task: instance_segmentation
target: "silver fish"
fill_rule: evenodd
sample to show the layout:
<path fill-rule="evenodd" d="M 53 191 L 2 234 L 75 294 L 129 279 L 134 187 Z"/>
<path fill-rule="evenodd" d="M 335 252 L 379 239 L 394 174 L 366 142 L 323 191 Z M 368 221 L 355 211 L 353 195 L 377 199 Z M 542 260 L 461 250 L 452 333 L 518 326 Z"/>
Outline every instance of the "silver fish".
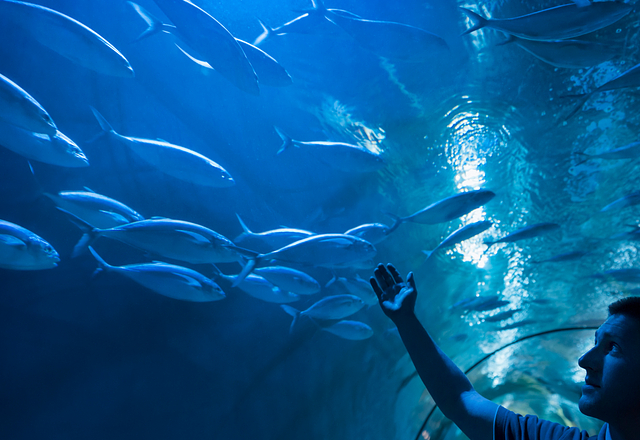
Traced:
<path fill-rule="evenodd" d="M 258 78 L 240 45 L 231 33 L 213 17 L 202 9 L 187 0 L 153 0 L 175 26 L 180 35 L 180 39 L 196 52 L 219 73 L 241 90 L 254 95 L 259 95 Z"/>
<path fill-rule="evenodd" d="M 510 38 L 502 44 L 513 42 L 521 48 L 546 63 L 561 68 L 573 68 L 577 69 L 591 67 L 602 63 L 611 59 L 620 54 L 620 50 L 610 45 L 597 42 L 580 40 L 561 40 L 541 41 L 524 39 L 510 35 Z"/>
<path fill-rule="evenodd" d="M 238 214 L 236 215 L 243 229 L 243 233 L 237 236 L 233 241 L 236 243 L 250 243 L 244 245 L 253 249 L 254 247 L 267 248 L 267 252 L 281 248 L 299 240 L 316 235 L 312 232 L 306 230 L 287 228 L 282 228 L 256 233 L 251 231 L 242 220 Z"/>
<path fill-rule="evenodd" d="M 137 283 L 161 295 L 175 299 L 194 302 L 209 302 L 224 299 L 226 295 L 219 286 L 208 278 L 196 271 L 185 267 L 159 262 L 113 266 L 108 264 L 97 254 L 93 248 L 88 248 L 100 266 L 94 274 L 103 271 L 120 273 Z"/>
<path fill-rule="evenodd" d="M 320 292 L 321 288 L 320 284 L 314 278 L 307 274 L 298 270 L 281 266 L 270 266 L 266 267 L 258 268 L 252 272 L 266 279 L 284 291 L 294 293 L 300 295 L 312 295 Z"/>
<path fill-rule="evenodd" d="M 516 313 L 522 310 L 520 309 L 512 309 L 489 316 L 488 316 L 483 319 L 487 322 L 497 322 L 505 320 L 510 318 Z"/>
<path fill-rule="evenodd" d="M 555 223 L 544 222 L 527 226 L 517 230 L 500 239 L 493 241 L 484 241 L 484 244 L 490 246 L 497 243 L 509 243 L 525 239 L 534 238 L 542 234 L 550 232 L 559 229 L 561 226 Z"/>
<path fill-rule="evenodd" d="M 357 312 L 364 307 L 364 302 L 359 297 L 352 295 L 336 295 L 323 298 L 305 310 L 300 311 L 290 306 L 284 305 L 280 307 L 287 313 L 293 317 L 290 330 L 292 330 L 298 318 L 303 315 L 312 318 L 328 320 L 335 319 L 341 319 L 349 316 Z"/>
<path fill-rule="evenodd" d="M 243 257 L 254 257 L 256 253 L 237 247 L 230 241 L 223 236 L 206 227 L 189 222 L 169 219 L 155 218 L 133 222 L 107 229 L 92 228 L 86 223 L 75 218 L 74 221 L 85 233 L 74 249 L 73 256 L 77 256 L 88 246 L 101 236 L 117 240 L 139 249 L 159 255 L 163 257 L 194 264 L 236 262 L 242 261 Z"/>
<path fill-rule="evenodd" d="M 8 221 L 0 220 L 0 268 L 15 270 L 37 270 L 54 268 L 60 260 L 59 255 L 51 245 L 43 239 L 34 233 L 22 227 Z"/>
<path fill-rule="evenodd" d="M 370 282 L 363 279 L 357 274 L 355 278 L 349 277 L 351 278 L 341 277 L 335 278 L 328 283 L 327 287 L 334 282 L 342 286 L 347 292 L 360 298 L 364 301 L 366 305 L 374 305 L 378 303 L 377 297 L 371 286 Z"/>
<path fill-rule="evenodd" d="M 380 156 L 364 147 L 340 142 L 316 141 L 305 142 L 292 139 L 276 127 L 274 127 L 283 142 L 278 154 L 291 147 L 301 148 L 312 155 L 318 160 L 331 167 L 345 172 L 354 173 L 359 173 L 377 171 L 386 165 Z"/>
<path fill-rule="evenodd" d="M 521 16 L 504 19 L 487 19 L 474 12 L 464 8 L 459 8 L 473 21 L 473 26 L 465 31 L 462 35 L 470 33 L 482 28 L 486 27 L 522 38 L 533 40 L 558 40 L 569 39 L 601 29 L 619 20 L 631 12 L 633 5 L 612 1 L 595 2 L 585 6 L 579 6 L 574 3 L 549 8 Z"/>
<path fill-rule="evenodd" d="M 88 191 L 62 191 L 57 194 L 44 194 L 56 204 L 56 207 L 64 212 L 68 212 L 83 220 L 95 228 L 107 229 L 135 221 L 144 220 L 144 217 L 129 207 L 118 201 L 100 194 Z"/>
<path fill-rule="evenodd" d="M 275 59 L 265 52 L 257 47 L 240 39 L 236 39 L 242 48 L 247 58 L 257 75 L 260 84 L 278 87 L 287 86 L 292 84 L 292 79 L 288 73 Z M 139 5 L 133 2 L 127 1 L 134 9 L 147 23 L 148 27 L 135 41 L 139 41 L 155 33 L 164 32 L 175 34 L 179 39 L 181 35 L 174 26 L 163 23 Z M 206 61 L 199 59 L 199 55 L 193 55 L 188 51 L 176 44 L 176 45 L 189 59 L 201 66 L 210 69 L 215 69 Z"/>
<path fill-rule="evenodd" d="M 299 300 L 300 296 L 294 293 L 282 289 L 263 277 L 255 274 L 250 274 L 240 282 L 237 281 L 237 277 L 222 274 L 217 267 L 214 267 L 215 277 L 225 281 L 233 287 L 236 287 L 254 298 L 267 302 L 279 304 L 285 304 L 295 302 Z"/>
<path fill-rule="evenodd" d="M 348 230 L 343 234 L 348 235 L 352 235 L 363 239 L 369 242 L 374 245 L 379 243 L 385 239 L 392 231 L 390 227 L 384 224 L 378 223 L 374 223 L 370 224 L 364 224 L 353 228 Z"/>
<path fill-rule="evenodd" d="M 29 94 L 15 83 L 0 73 L 0 118 L 6 122 L 29 132 L 43 133 L 54 137 L 58 131 L 55 124 L 49 115 L 39 103 Z M 0 0 L 0 4 L 5 3 Z"/>
<path fill-rule="evenodd" d="M 215 162 L 201 154 L 181 146 L 162 141 L 124 136 L 116 133 L 106 120 L 94 107 L 91 108 L 103 131 L 110 138 L 129 148 L 142 159 L 159 170 L 178 179 L 198 185 L 219 188 L 229 187 L 235 184 L 234 180 L 226 170 Z"/>
<path fill-rule="evenodd" d="M 601 209 L 601 212 L 605 212 L 617 210 L 627 207 L 636 205 L 640 203 L 640 191 L 637 191 L 626 195 L 612 202 Z"/>
<path fill-rule="evenodd" d="M 58 130 L 55 135 L 51 135 L 27 131 L 14 125 L 2 122 L 0 125 L 0 145 L 28 159 L 53 165 L 74 168 L 86 167 L 89 166 L 89 161 L 83 151 L 69 138 Z"/>
<path fill-rule="evenodd" d="M 446 222 L 463 216 L 487 203 L 496 196 L 492 191 L 482 189 L 480 190 L 474 190 L 457 194 L 438 201 L 415 213 L 407 217 L 399 217 L 389 213 L 385 213 L 395 219 L 395 223 L 391 228 L 392 232 L 401 224 L 408 221 L 411 222 L 425 224 L 436 224 Z"/>
<path fill-rule="evenodd" d="M 479 221 L 467 225 L 453 232 L 432 250 L 425 250 L 421 251 L 426 255 L 426 261 L 436 252 L 441 249 L 451 247 L 458 243 L 473 237 L 489 229 L 493 224 L 489 221 Z"/>
<path fill-rule="evenodd" d="M 320 328 L 321 330 L 326 331 L 347 340 L 364 340 L 370 338 L 374 333 L 371 327 L 364 323 L 358 321 L 342 320 L 329 326 Z"/>
<path fill-rule="evenodd" d="M 405 24 L 387 21 L 370 20 L 351 17 L 343 14 L 330 11 L 326 9 L 322 9 L 326 18 L 341 28 L 363 47 L 377 55 L 385 58 L 416 62 L 423 62 L 431 58 L 435 55 L 442 55 L 448 53 L 449 47 L 445 40 L 439 36 L 420 28 Z M 323 7 L 319 1 L 319 8 Z"/>
<path fill-rule="evenodd" d="M 0 0 L 0 15 L 10 17 L 11 21 L 21 27 L 32 37 L 40 43 L 75 63 L 84 67 L 103 74 L 120 77 L 134 77 L 134 71 L 127 60 L 115 47 L 94 31 L 80 22 L 57 11 L 42 6 L 24 2 L 8 0 Z"/>

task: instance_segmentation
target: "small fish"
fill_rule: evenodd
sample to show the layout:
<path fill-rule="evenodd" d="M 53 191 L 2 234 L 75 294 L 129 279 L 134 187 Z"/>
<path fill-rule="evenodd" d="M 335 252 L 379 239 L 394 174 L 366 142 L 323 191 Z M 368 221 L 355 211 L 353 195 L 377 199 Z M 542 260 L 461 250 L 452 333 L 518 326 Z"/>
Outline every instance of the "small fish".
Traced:
<path fill-rule="evenodd" d="M 364 340 L 373 336 L 373 331 L 371 327 L 359 321 L 341 320 L 327 327 L 322 327 L 321 330 L 326 331 L 347 340 Z"/>
<path fill-rule="evenodd" d="M 342 277 L 335 277 L 327 283 L 326 287 L 328 287 L 334 283 L 341 286 L 350 294 L 357 296 L 363 300 L 366 305 L 373 305 L 378 304 L 378 300 L 374 291 L 372 290 L 370 282 L 363 279 L 357 274 L 355 278 L 351 277 L 350 278 Z"/>
<path fill-rule="evenodd" d="M 58 166 L 73 168 L 85 167 L 89 166 L 89 161 L 83 151 L 69 138 L 58 130 L 55 135 L 50 135 L 28 131 L 11 124 L 0 122 L 0 145 L 26 158 L 27 159 Z"/>
<path fill-rule="evenodd" d="M 248 246 L 253 249 L 253 244 L 258 246 L 267 247 L 269 252 L 286 246 L 296 241 L 315 235 L 313 232 L 299 229 L 283 228 L 256 233 L 251 231 L 242 220 L 238 214 L 236 215 L 243 229 L 243 233 L 237 236 L 233 241 L 237 243 L 251 242 Z"/>
<path fill-rule="evenodd" d="M 236 262 L 243 262 L 243 257 L 251 258 L 257 256 L 254 252 L 237 247 L 225 237 L 210 229 L 194 223 L 184 221 L 160 218 L 155 218 L 137 221 L 106 229 L 93 228 L 88 224 L 73 215 L 72 221 L 83 230 L 84 234 L 74 249 L 73 257 L 80 255 L 84 249 L 100 237 L 105 237 L 117 240 L 139 249 L 159 255 L 163 257 L 194 264 Z"/>
<path fill-rule="evenodd" d="M 181 0 L 154 0 L 157 5 L 173 24 L 176 28 L 172 33 L 179 33 L 179 38 L 183 41 L 219 73 L 239 89 L 253 95 L 259 95 L 258 77 L 239 43 L 227 29 L 213 17 L 202 9 L 189 1 Z"/>
<path fill-rule="evenodd" d="M 115 47 L 94 31 L 80 22 L 57 11 L 38 5 L 24 2 L 8 0 L 0 0 L 0 15 L 4 17 L 10 17 L 11 21 L 23 29 L 38 42 L 73 62 L 84 67 L 102 74 L 113 76 L 130 78 L 134 76 L 134 72 L 128 61 Z"/>
<path fill-rule="evenodd" d="M 255 269 L 253 273 L 263 277 L 286 292 L 291 292 L 300 295 L 312 295 L 320 292 L 321 288 L 320 284 L 312 277 L 305 273 L 295 269 L 281 266 L 270 266 Z"/>
<path fill-rule="evenodd" d="M 506 330 L 518 328 L 527 325 L 535 324 L 537 321 L 529 319 L 524 319 L 526 320 L 519 321 L 506 325 L 497 328 L 496 330 L 500 331 L 502 330 Z"/>
<path fill-rule="evenodd" d="M 219 286 L 208 278 L 196 271 L 185 267 L 159 262 L 113 266 L 105 262 L 92 247 L 88 247 L 91 253 L 97 261 L 99 266 L 94 275 L 102 271 L 107 271 L 119 273 L 129 278 L 139 284 L 159 294 L 175 299 L 194 302 L 205 302 L 216 301 L 226 298 L 225 294 Z"/>
<path fill-rule="evenodd" d="M 487 311 L 496 309 L 504 306 L 510 304 L 510 302 L 506 300 L 489 299 L 485 301 L 479 302 L 469 307 L 470 310 L 479 311 Z"/>
<path fill-rule="evenodd" d="M 589 154 L 581 152 L 577 152 L 575 153 L 586 157 L 585 161 L 592 159 L 618 160 L 623 159 L 635 159 L 640 157 L 640 142 L 636 141 L 621 147 L 616 148 L 604 151 L 600 153 L 594 154 Z"/>
<path fill-rule="evenodd" d="M 395 223 L 391 227 L 391 231 L 395 230 L 399 225 L 405 222 L 411 222 L 425 224 L 436 224 L 445 222 L 459 218 L 482 206 L 487 203 L 495 197 L 495 193 L 488 190 L 481 189 L 460 193 L 446 198 L 436 202 L 417 212 L 407 217 L 399 217 L 389 213 L 385 213 L 395 219 Z"/>
<path fill-rule="evenodd" d="M 274 127 L 276 131 L 281 138 L 283 143 L 277 154 L 280 154 L 288 148 L 293 147 L 301 148 L 315 157 L 323 163 L 331 167 L 345 172 L 354 173 L 360 173 L 376 171 L 385 166 L 385 162 L 382 159 L 379 154 L 374 153 L 364 147 L 340 142 L 316 141 L 311 141 L 307 142 L 294 140 L 285 134 L 278 128 Z"/>
<path fill-rule="evenodd" d="M 607 280 L 613 280 L 621 282 L 636 283 L 640 283 L 640 268 L 624 268 L 622 269 L 613 269 L 605 271 L 599 274 L 594 274 L 589 277 L 593 278 Z"/>
<path fill-rule="evenodd" d="M 236 39 L 242 48 L 247 58 L 257 75 L 260 84 L 278 87 L 287 86 L 292 84 L 292 79 L 288 73 L 275 59 L 265 52 L 257 47 L 240 39 Z M 175 34 L 179 39 L 181 34 L 177 31 L 175 27 L 162 22 L 139 5 L 130 1 L 126 3 L 131 5 L 135 10 L 147 23 L 148 27 L 135 41 L 139 41 L 149 36 L 157 33 L 164 32 Z M 188 51 L 176 44 L 177 47 L 189 58 L 194 62 L 203 67 L 216 70 L 206 61 L 198 59 L 199 55 L 194 56 Z"/>
<path fill-rule="evenodd" d="M 501 44 L 514 43 L 524 50 L 546 63 L 556 67 L 577 69 L 591 67 L 610 60 L 619 55 L 620 51 L 618 48 L 611 45 L 597 42 L 580 40 L 559 40 L 543 41 L 529 40 L 509 35 L 509 38 Z"/>
<path fill-rule="evenodd" d="M 240 282 L 238 282 L 237 277 L 222 274 L 217 267 L 214 266 L 214 277 L 230 284 L 230 286 L 238 288 L 249 295 L 257 299 L 267 302 L 279 304 L 285 304 L 298 301 L 300 297 L 298 294 L 284 290 L 275 285 L 265 278 L 251 273 Z"/>
<path fill-rule="evenodd" d="M 493 241 L 486 241 L 483 243 L 490 247 L 497 243 L 510 243 L 525 239 L 534 238 L 546 233 L 559 229 L 560 225 L 553 223 L 546 222 L 544 223 L 540 223 L 527 226 L 517 230 L 500 239 Z"/>
<path fill-rule="evenodd" d="M 355 227 L 344 232 L 345 235 L 350 235 L 358 237 L 369 242 L 374 245 L 379 243 L 385 239 L 392 231 L 390 227 L 384 224 L 378 223 L 373 223 L 371 224 L 365 224 Z"/>
<path fill-rule="evenodd" d="M 485 317 L 484 320 L 487 322 L 497 322 L 505 320 L 510 318 L 516 313 L 522 310 L 520 309 L 511 309 L 513 310 L 508 310 L 497 314 Z"/>
<path fill-rule="evenodd" d="M 436 252 L 441 249 L 451 247 L 458 243 L 473 237 L 489 229 L 493 224 L 489 221 L 479 221 L 467 225 L 453 232 L 432 250 L 424 250 L 422 251 L 426 256 L 425 262 Z"/>
<path fill-rule="evenodd" d="M 124 136 L 117 133 L 97 110 L 90 107 L 105 134 L 110 138 L 129 148 L 143 160 L 161 171 L 178 179 L 198 185 L 219 188 L 229 187 L 235 185 L 233 178 L 225 169 L 210 159 L 196 152 L 181 146 L 162 141 Z"/>
<path fill-rule="evenodd" d="M 630 206 L 634 206 L 640 203 L 640 191 L 628 194 L 618 199 L 602 208 L 600 212 L 606 212 L 623 209 Z"/>
<path fill-rule="evenodd" d="M 572 38 L 598 30 L 616 22 L 631 12 L 633 5 L 612 1 L 594 2 L 587 6 L 581 6 L 571 3 L 542 10 L 521 16 L 504 19 L 487 19 L 474 12 L 464 8 L 459 8 L 473 21 L 473 26 L 465 31 L 462 35 L 470 33 L 482 28 L 486 27 L 525 39 L 546 41 L 553 40 L 563 40 Z"/>
<path fill-rule="evenodd" d="M 42 133 L 51 136 L 55 136 L 58 131 L 55 124 L 49 115 L 41 105 L 29 94 L 15 83 L 0 73 L 0 118 L 6 122 L 29 132 Z M 1 0 L 0 5 L 6 1 Z"/>
<path fill-rule="evenodd" d="M 60 260 L 59 255 L 51 245 L 43 239 L 34 233 L 22 227 L 8 221 L 0 220 L 0 268 L 15 270 L 38 270 L 54 268 Z"/>
<path fill-rule="evenodd" d="M 306 316 L 313 318 L 326 320 L 339 319 L 345 318 L 357 312 L 364 307 L 364 303 L 361 298 L 353 295 L 337 295 L 324 298 L 315 303 L 304 311 L 300 311 L 290 306 L 285 305 L 281 305 L 281 308 L 294 318 L 291 324 L 290 331 L 292 330 L 299 316 Z"/>
<path fill-rule="evenodd" d="M 81 219 L 95 228 L 107 229 L 135 221 L 145 220 L 140 214 L 118 201 L 100 194 L 88 191 L 62 191 L 57 194 L 53 194 L 45 193 L 44 195 L 53 201 L 58 209 L 64 212 L 68 212 Z"/>
<path fill-rule="evenodd" d="M 538 264 L 552 262 L 552 263 L 570 261 L 582 258 L 582 257 L 591 252 L 589 251 L 577 250 L 579 251 L 573 251 L 560 254 L 551 257 L 543 260 L 533 261 L 531 263 Z"/>

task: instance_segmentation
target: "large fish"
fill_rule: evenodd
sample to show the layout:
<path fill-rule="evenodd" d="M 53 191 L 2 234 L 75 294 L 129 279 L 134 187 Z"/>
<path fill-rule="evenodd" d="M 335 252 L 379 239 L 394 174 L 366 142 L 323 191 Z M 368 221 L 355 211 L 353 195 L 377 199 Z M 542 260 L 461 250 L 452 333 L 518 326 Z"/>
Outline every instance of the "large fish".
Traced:
<path fill-rule="evenodd" d="M 283 143 L 278 153 L 279 154 L 291 147 L 301 148 L 305 151 L 310 153 L 318 160 L 335 169 L 351 173 L 359 173 L 376 171 L 385 166 L 385 163 L 379 155 L 361 146 L 338 142 L 318 141 L 313 141 L 307 142 L 294 140 L 288 136 L 275 126 L 276 131 L 281 138 Z"/>
<path fill-rule="evenodd" d="M 479 221 L 467 225 L 453 232 L 432 250 L 425 250 L 421 251 L 426 255 L 425 261 L 429 259 L 433 254 L 442 249 L 454 246 L 456 244 L 473 237 L 489 229 L 493 224 L 489 221 Z"/>
<path fill-rule="evenodd" d="M 58 209 L 64 212 L 68 212 L 81 219 L 90 225 L 95 228 L 107 229 L 131 222 L 145 220 L 141 215 L 121 202 L 97 193 L 89 191 L 62 191 L 56 194 L 43 194 L 53 201 Z"/>
<path fill-rule="evenodd" d="M 240 39 L 236 39 L 242 48 L 247 58 L 251 64 L 257 76 L 260 84 L 278 87 L 292 85 L 292 79 L 288 73 L 275 59 L 265 52 L 257 47 Z M 140 40 L 156 33 L 163 32 L 174 34 L 181 39 L 181 34 L 176 27 L 163 23 L 139 5 L 133 2 L 129 1 L 129 3 L 134 9 L 147 23 L 148 27 L 135 41 L 140 41 Z M 190 59 L 201 66 L 210 69 L 214 69 L 209 62 L 200 59 L 197 53 L 194 54 L 178 45 L 176 46 Z"/>
<path fill-rule="evenodd" d="M 405 222 L 411 222 L 423 224 L 436 224 L 445 222 L 456 219 L 482 206 L 487 203 L 496 196 L 492 191 L 482 189 L 480 190 L 474 190 L 457 194 L 438 201 L 415 213 L 406 217 L 401 217 L 388 213 L 395 221 L 391 228 L 392 232 L 401 224 Z"/>
<path fill-rule="evenodd" d="M 59 166 L 74 168 L 85 167 L 89 166 L 89 162 L 83 151 L 69 138 L 58 130 L 55 135 L 50 135 L 28 131 L 13 125 L 2 122 L 0 125 L 0 145 L 28 159 Z"/>
<path fill-rule="evenodd" d="M 175 145 L 164 141 L 124 136 L 117 133 L 100 113 L 92 107 L 91 108 L 103 131 L 110 138 L 129 148 L 142 159 L 159 170 L 178 179 L 198 185 L 219 188 L 234 186 L 235 182 L 229 173 L 222 167 L 210 159 L 196 152 L 181 146 Z"/>
<path fill-rule="evenodd" d="M 256 248 L 262 251 L 264 249 L 268 252 L 284 247 L 299 240 L 315 235 L 313 232 L 305 230 L 289 228 L 280 228 L 257 233 L 250 230 L 242 220 L 238 214 L 236 215 L 244 231 L 233 240 L 236 243 L 243 243 L 244 246 L 252 249 Z"/>
<path fill-rule="evenodd" d="M 34 233 L 22 227 L 7 221 L 0 220 L 0 268 L 16 270 L 37 270 L 54 268 L 60 260 L 58 254 L 50 244 Z"/>
<path fill-rule="evenodd" d="M 484 241 L 484 244 L 490 247 L 494 244 L 501 243 L 510 243 L 526 239 L 534 238 L 546 233 L 559 229 L 561 225 L 554 223 L 545 222 L 527 226 L 519 229 L 497 240 L 491 241 Z"/>
<path fill-rule="evenodd" d="M 297 320 L 301 316 L 307 316 L 312 318 L 328 320 L 345 318 L 357 312 L 364 307 L 364 303 L 361 298 L 353 295 L 336 295 L 323 298 L 305 310 L 301 311 L 286 305 L 280 305 L 285 312 L 293 317 L 293 320 L 290 327 L 291 332 Z"/>
<path fill-rule="evenodd" d="M 74 249 L 73 256 L 80 254 L 99 237 L 105 237 L 117 240 L 137 248 L 163 257 L 194 264 L 240 262 L 245 257 L 255 257 L 256 253 L 237 247 L 225 237 L 210 229 L 200 225 L 184 221 L 160 218 L 155 218 L 133 222 L 107 229 L 93 228 L 85 222 L 75 217 L 74 221 L 85 233 Z"/>
<path fill-rule="evenodd" d="M 74 19 L 54 10 L 42 6 L 24 2 L 8 0 L 0 0 L 0 16 L 7 17 L 41 44 L 53 50 L 64 57 L 79 65 L 103 74 L 121 77 L 134 77 L 134 72 L 126 58 L 111 44 L 90 28 Z"/>
<path fill-rule="evenodd" d="M 560 40 L 572 38 L 598 30 L 616 22 L 631 12 L 633 5 L 615 1 L 593 2 L 584 6 L 580 6 L 574 3 L 549 8 L 521 16 L 504 19 L 487 19 L 474 12 L 464 8 L 459 8 L 473 21 L 473 26 L 465 31 L 463 35 L 485 27 L 491 28 L 518 37 L 531 40 Z"/>
<path fill-rule="evenodd" d="M 279 304 L 285 304 L 298 301 L 300 298 L 298 294 L 282 289 L 263 277 L 255 274 L 250 274 L 240 282 L 237 281 L 237 277 L 225 275 L 220 272 L 218 268 L 214 266 L 214 270 L 216 279 L 220 279 L 222 283 L 226 283 L 233 287 L 236 287 L 254 298 L 267 302 Z"/>
<path fill-rule="evenodd" d="M 46 134 L 54 137 L 58 131 L 55 124 L 49 115 L 41 105 L 29 94 L 19 86 L 4 75 L 0 74 L 0 119 L 10 124 L 14 125 L 27 131 Z M 0 5 L 4 2 L 0 1 Z"/>
<path fill-rule="evenodd" d="M 259 94 L 258 78 L 245 53 L 233 35 L 217 20 L 202 9 L 187 0 L 154 0 L 157 5 L 176 27 L 181 39 L 192 49 L 196 51 L 209 64 L 218 72 L 238 88 L 248 93 L 255 95 Z"/>
<path fill-rule="evenodd" d="M 384 224 L 378 223 L 373 223 L 371 224 L 365 224 L 355 227 L 344 232 L 345 235 L 352 235 L 363 239 L 375 245 L 384 240 L 392 231 L 391 227 Z"/>
<path fill-rule="evenodd" d="M 300 295 L 312 295 L 320 292 L 321 288 L 320 284 L 314 278 L 307 274 L 298 270 L 282 266 L 270 266 L 255 269 L 253 273 L 266 279 L 284 291 L 294 293 Z"/>
<path fill-rule="evenodd" d="M 395 22 L 371 20 L 357 18 L 338 12 L 325 9 L 320 1 L 318 7 L 322 10 L 327 19 L 341 28 L 363 47 L 379 56 L 391 59 L 396 59 L 404 61 L 420 62 L 433 59 L 433 55 L 441 55 L 449 52 L 449 47 L 444 39 L 423 29 L 409 25 Z"/>
<path fill-rule="evenodd" d="M 573 68 L 577 69 L 591 67 L 612 59 L 619 54 L 619 50 L 611 45 L 592 41 L 576 40 L 561 40 L 541 41 L 524 39 L 511 35 L 508 40 L 501 44 L 506 44 L 512 42 L 539 59 L 553 66 L 563 68 Z"/>
<path fill-rule="evenodd" d="M 209 302 L 224 299 L 226 295 L 219 286 L 208 278 L 196 271 L 185 267 L 159 262 L 113 266 L 105 262 L 90 246 L 90 251 L 100 266 L 94 274 L 102 271 L 115 272 L 125 276 L 139 284 L 159 294 L 175 299 L 194 302 Z"/>

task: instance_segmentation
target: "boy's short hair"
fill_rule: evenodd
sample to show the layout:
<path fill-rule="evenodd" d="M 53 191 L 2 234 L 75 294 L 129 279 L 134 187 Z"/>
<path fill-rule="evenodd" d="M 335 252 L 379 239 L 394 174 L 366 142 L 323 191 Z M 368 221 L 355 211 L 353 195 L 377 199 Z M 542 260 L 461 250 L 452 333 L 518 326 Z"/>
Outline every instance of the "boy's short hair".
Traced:
<path fill-rule="evenodd" d="M 640 324 L 640 297 L 630 296 L 618 300 L 610 304 L 608 307 L 609 316 L 619 314 L 627 316 L 635 319 Z"/>

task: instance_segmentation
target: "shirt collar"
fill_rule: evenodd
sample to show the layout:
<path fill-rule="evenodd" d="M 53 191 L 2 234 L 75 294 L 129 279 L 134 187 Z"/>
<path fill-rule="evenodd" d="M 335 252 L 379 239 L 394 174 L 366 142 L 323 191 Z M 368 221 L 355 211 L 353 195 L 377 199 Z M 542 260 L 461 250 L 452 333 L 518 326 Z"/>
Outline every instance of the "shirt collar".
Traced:
<path fill-rule="evenodd" d="M 605 439 L 608 440 L 612 440 L 611 438 L 610 429 L 609 431 L 609 426 L 607 423 L 606 430 L 606 435 Z"/>

